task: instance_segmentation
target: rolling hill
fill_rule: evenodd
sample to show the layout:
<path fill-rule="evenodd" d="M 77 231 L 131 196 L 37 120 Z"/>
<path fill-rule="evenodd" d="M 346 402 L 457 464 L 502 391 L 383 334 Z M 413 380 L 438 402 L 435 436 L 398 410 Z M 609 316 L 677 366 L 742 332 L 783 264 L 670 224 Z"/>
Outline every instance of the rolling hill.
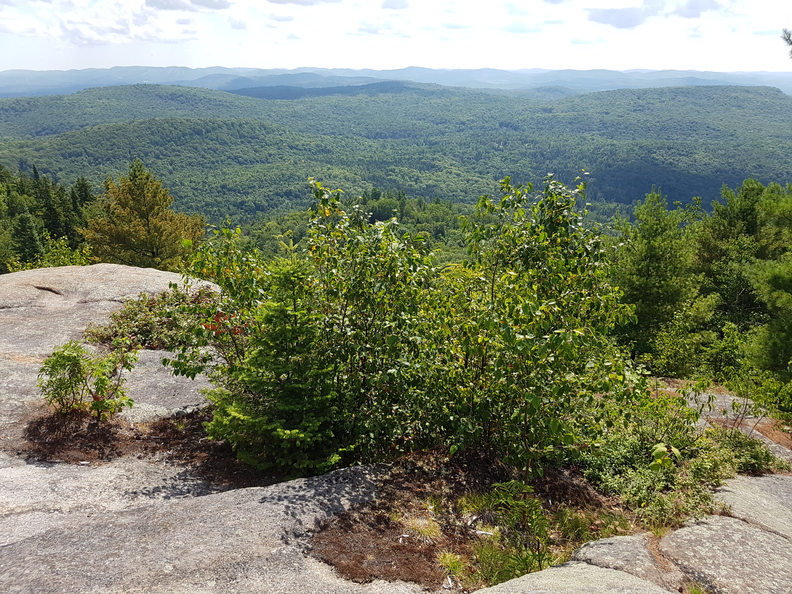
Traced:
<path fill-rule="evenodd" d="M 243 219 L 277 208 L 301 207 L 307 199 L 307 176 L 353 192 L 374 188 L 402 190 L 411 196 L 469 202 L 481 194 L 496 191 L 496 180 L 510 174 L 516 182 L 537 181 L 550 171 L 569 183 L 584 169 L 590 172 L 590 198 L 627 204 L 639 199 L 656 184 L 673 200 L 717 197 L 723 183 L 734 186 L 750 176 L 763 181 L 792 182 L 792 98 L 770 87 L 708 86 L 618 90 L 567 96 L 562 90 L 486 91 L 404 82 L 316 88 L 306 94 L 303 87 L 262 87 L 262 98 L 275 91 L 295 98 L 266 99 L 198 88 L 152 85 L 132 85 L 89 89 L 68 95 L 0 99 L 0 163 L 10 167 L 36 168 L 68 184 L 83 174 L 97 184 L 108 175 L 119 175 L 133 157 L 139 157 L 172 189 L 178 208 L 202 212 L 215 220 L 228 214 Z"/>

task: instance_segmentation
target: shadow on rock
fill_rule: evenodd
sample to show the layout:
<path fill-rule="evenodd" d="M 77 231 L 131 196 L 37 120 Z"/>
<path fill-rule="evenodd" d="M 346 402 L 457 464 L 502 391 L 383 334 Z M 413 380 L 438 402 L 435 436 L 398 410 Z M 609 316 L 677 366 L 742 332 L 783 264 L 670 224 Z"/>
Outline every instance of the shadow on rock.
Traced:
<path fill-rule="evenodd" d="M 23 435 L 30 446 L 27 452 L 30 458 L 46 461 L 58 460 L 68 462 L 76 462 L 96 460 L 109 460 L 122 455 L 119 440 L 119 428 L 114 421 L 97 424 L 92 416 L 87 411 L 75 410 L 64 413 L 56 412 L 32 420 L 28 423 Z"/>

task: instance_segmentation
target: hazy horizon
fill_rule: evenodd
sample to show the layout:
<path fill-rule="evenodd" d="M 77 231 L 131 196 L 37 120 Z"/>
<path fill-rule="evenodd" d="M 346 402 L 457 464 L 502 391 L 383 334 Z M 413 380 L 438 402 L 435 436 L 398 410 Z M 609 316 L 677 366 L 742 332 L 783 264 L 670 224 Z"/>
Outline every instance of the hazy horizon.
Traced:
<path fill-rule="evenodd" d="M 465 0 L 249 0 L 1 0 L 0 13 L 0 70 L 77 70 L 123 66 L 204 68 L 213 67 L 277 69 L 326 68 L 393 70 L 413 66 L 436 69 L 563 70 L 674 70 L 708 72 L 788 72 L 792 64 L 780 36 L 783 27 L 792 27 L 792 4 L 766 0 L 516 0 L 493 3 L 483 10 L 481 3 Z"/>

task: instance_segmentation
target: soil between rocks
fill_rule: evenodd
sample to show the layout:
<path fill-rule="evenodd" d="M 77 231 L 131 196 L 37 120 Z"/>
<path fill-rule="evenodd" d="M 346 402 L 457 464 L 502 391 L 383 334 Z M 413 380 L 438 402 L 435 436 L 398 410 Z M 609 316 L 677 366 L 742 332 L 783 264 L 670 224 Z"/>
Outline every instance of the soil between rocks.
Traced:
<path fill-rule="evenodd" d="M 784 446 L 788 449 L 792 450 L 792 433 L 789 432 L 791 428 L 778 421 L 774 421 L 770 419 L 763 419 L 753 428 L 757 431 L 777 444 Z"/>
<path fill-rule="evenodd" d="M 438 564 L 438 554 L 447 551 L 470 558 L 472 545 L 481 541 L 472 518 L 466 517 L 452 503 L 461 496 L 472 493 L 483 494 L 490 491 L 493 484 L 517 478 L 496 459 L 481 451 L 469 450 L 450 458 L 442 449 L 411 453 L 393 463 L 391 471 L 381 483 L 379 496 L 376 502 L 357 510 L 329 518 L 312 538 L 310 544 L 313 555 L 334 567 L 345 578 L 357 582 L 369 582 L 378 579 L 414 582 L 431 591 L 440 589 L 470 592 L 488 584 L 463 584 L 452 578 Z M 576 509 L 612 508 L 614 502 L 597 493 L 582 477 L 569 470 L 546 469 L 544 476 L 533 481 L 534 492 L 549 510 L 561 505 Z M 439 525 L 440 533 L 430 539 L 405 528 L 405 518 L 431 519 Z"/>
<path fill-rule="evenodd" d="M 221 490 L 274 484 L 283 480 L 283 476 L 253 468 L 239 461 L 229 443 L 209 439 L 203 424 L 211 419 L 211 409 L 205 408 L 178 416 L 145 423 L 133 423 L 116 417 L 98 424 L 87 411 L 73 411 L 65 414 L 53 413 L 43 407 L 31 408 L 26 416 L 17 421 L 15 429 L 3 443 L 3 450 L 31 461 L 100 464 L 124 457 L 161 460 L 184 467 L 197 478 L 204 480 Z"/>
<path fill-rule="evenodd" d="M 446 573 L 437 563 L 438 554 L 444 550 L 466 551 L 470 538 L 470 527 L 445 510 L 439 502 L 471 492 L 485 492 L 492 483 L 509 480 L 511 476 L 506 468 L 484 453 L 471 451 L 451 459 L 440 450 L 412 453 L 397 461 L 381 485 L 378 500 L 373 504 L 352 512 L 335 516 L 325 522 L 311 540 L 312 551 L 315 556 L 334 567 L 345 578 L 358 582 L 368 582 L 379 579 L 415 582 L 430 590 L 439 589 L 446 580 Z M 418 534 L 405 532 L 400 517 L 430 518 L 440 525 L 441 534 L 433 539 L 423 538 Z"/>

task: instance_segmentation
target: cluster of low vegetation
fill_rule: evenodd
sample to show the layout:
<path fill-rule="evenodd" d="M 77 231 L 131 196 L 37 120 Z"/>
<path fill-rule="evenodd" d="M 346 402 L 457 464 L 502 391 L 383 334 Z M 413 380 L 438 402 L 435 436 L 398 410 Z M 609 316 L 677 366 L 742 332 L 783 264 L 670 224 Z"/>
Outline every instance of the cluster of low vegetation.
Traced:
<path fill-rule="evenodd" d="M 89 411 L 94 415 L 97 426 L 104 420 L 127 407 L 132 407 L 135 401 L 127 395 L 125 387 L 126 378 L 123 372 L 131 370 L 137 360 L 136 352 L 130 345 L 117 341 L 113 350 L 104 354 L 94 354 L 78 342 L 70 341 L 54 350 L 41 367 L 38 384 L 46 401 L 53 406 L 57 415 L 66 415 L 75 411 Z"/>
<path fill-rule="evenodd" d="M 710 489 L 737 472 L 764 472 L 785 468 L 761 444 L 746 437 L 737 426 L 702 428 L 697 423 L 711 402 L 705 380 L 720 380 L 736 394 L 780 418 L 789 413 L 790 383 L 788 253 L 792 188 L 747 181 L 708 213 L 695 205 L 670 209 L 660 193 L 652 193 L 636 207 L 633 220 L 617 220 L 610 230 L 593 225 L 579 210 L 585 185 L 570 188 L 549 177 L 540 189 L 512 184 L 507 177 L 497 198 L 484 196 L 468 211 L 382 192 L 351 199 L 312 181 L 313 205 L 308 215 L 282 215 L 248 234 L 226 225 L 195 246 L 184 276 L 214 282 L 216 291 L 174 288 L 158 296 L 143 296 L 113 314 L 111 326 L 89 329 L 91 339 L 114 345 L 108 358 L 140 348 L 167 348 L 176 354 L 163 362 L 180 375 L 208 374 L 214 385 L 208 436 L 232 444 L 241 461 L 292 476 L 316 474 L 342 465 L 393 460 L 414 451 L 438 448 L 452 456 L 471 450 L 488 452 L 508 467 L 511 476 L 483 491 L 426 503 L 433 513 L 396 515 L 390 519 L 415 539 L 436 540 L 440 507 L 467 516 L 480 539 L 468 548 L 442 550 L 436 562 L 467 587 L 496 583 L 565 559 L 584 540 L 628 531 L 634 523 L 659 532 L 716 509 Z M 549 505 L 532 491 L 537 480 L 550 468 L 570 468 L 606 494 L 620 499 L 630 514 Z M 42 386 L 58 392 L 60 378 L 72 368 L 53 356 L 42 371 Z M 649 383 L 650 373 L 700 380 L 677 392 Z M 98 393 L 90 367 L 74 367 L 89 395 Z M 447 224 L 444 244 L 428 225 Z M 97 377 L 121 377 L 117 370 Z"/>

